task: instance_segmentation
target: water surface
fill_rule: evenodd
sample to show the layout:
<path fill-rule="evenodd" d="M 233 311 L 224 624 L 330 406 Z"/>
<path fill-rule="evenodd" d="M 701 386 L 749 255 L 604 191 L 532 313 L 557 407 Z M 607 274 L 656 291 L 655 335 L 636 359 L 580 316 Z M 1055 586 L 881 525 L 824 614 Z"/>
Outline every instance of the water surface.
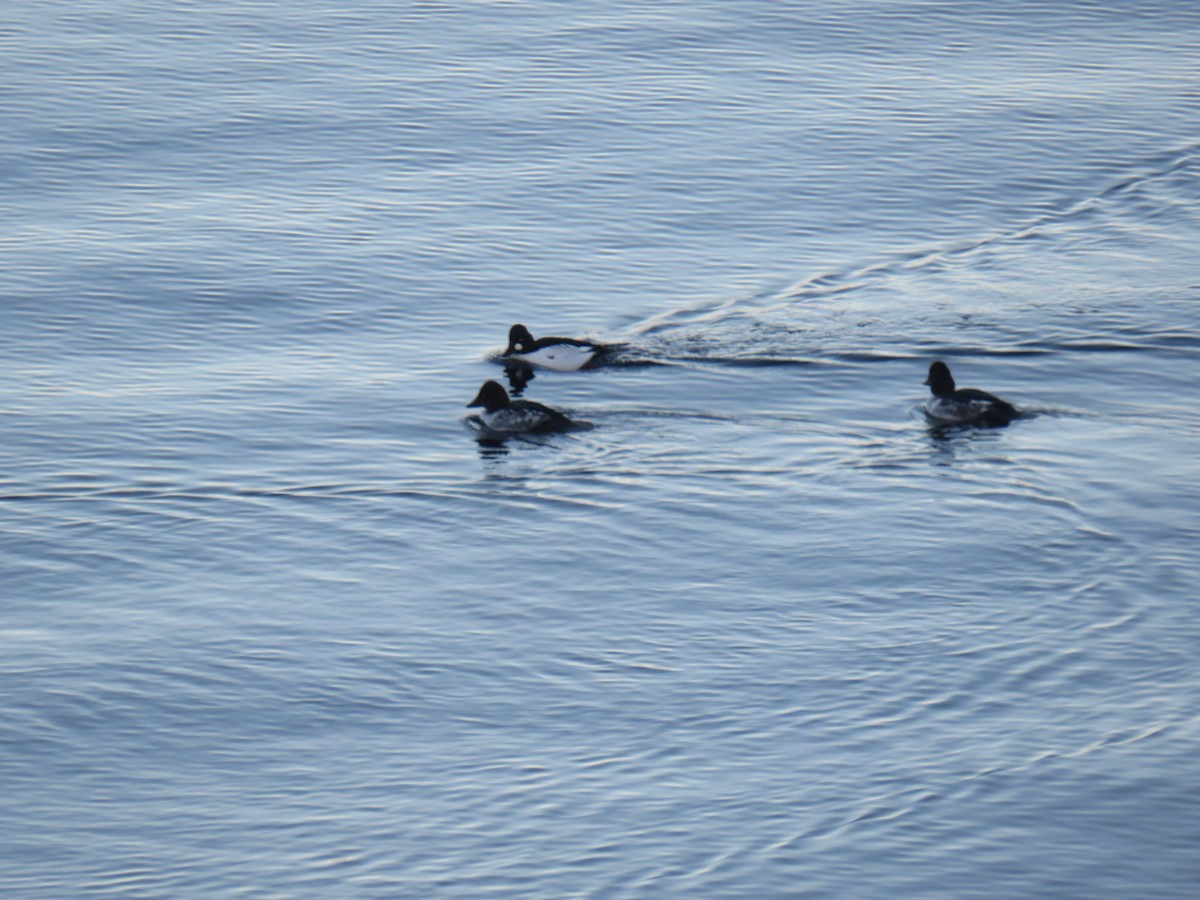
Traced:
<path fill-rule="evenodd" d="M 1 878 L 11 896 L 1032 897 L 1191 897 L 1200 872 L 1196 584 L 1200 204 L 1196 9 L 1176 2 L 1115 11 L 1090 4 L 750 3 L 228 3 L 214 8 L 147 2 L 10 5 L 3 30 L 0 333 Z M 586 432 L 479 443 L 462 418 L 513 321 L 535 331 L 629 342 L 627 365 L 536 376 L 523 393 L 595 424 Z M 932 430 L 919 411 L 933 358 L 1027 411 L 1009 428 Z"/>

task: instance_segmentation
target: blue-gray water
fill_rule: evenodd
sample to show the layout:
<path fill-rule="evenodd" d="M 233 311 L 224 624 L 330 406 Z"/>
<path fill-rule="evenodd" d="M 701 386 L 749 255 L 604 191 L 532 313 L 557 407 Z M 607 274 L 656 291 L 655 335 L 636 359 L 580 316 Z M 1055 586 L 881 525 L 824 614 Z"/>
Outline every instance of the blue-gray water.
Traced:
<path fill-rule="evenodd" d="M 1200 630 L 1196 610 L 1200 539 L 1200 8 L 1193 3 L 639 2 L 11 2 L 0 16 L 0 878 L 5 897 L 985 897 L 1192 898 L 1200 878 Z M 524 393 L 595 423 L 585 432 L 481 445 L 462 420 L 510 324 L 626 342 L 644 365 L 537 376 Z M 931 432 L 918 410 L 930 359 L 1030 412 L 1006 429 Z"/>

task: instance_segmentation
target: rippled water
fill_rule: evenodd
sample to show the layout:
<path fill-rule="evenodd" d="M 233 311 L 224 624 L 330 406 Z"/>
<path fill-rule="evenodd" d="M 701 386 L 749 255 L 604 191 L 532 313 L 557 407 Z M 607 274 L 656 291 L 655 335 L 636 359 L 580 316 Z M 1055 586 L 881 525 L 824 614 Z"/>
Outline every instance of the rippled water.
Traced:
<path fill-rule="evenodd" d="M 1200 219 L 1200 13 L 1194 5 L 836 3 L 225 3 L 214 7 L 146 2 L 8 5 L 0 32 L 0 179 L 0 576 L 0 883 L 12 897 L 664 897 L 1191 897 L 1200 878 L 1200 672 L 1197 667 Z M 479 442 L 462 420 L 481 381 L 504 376 L 492 358 L 517 320 L 535 331 L 629 342 L 625 363 L 585 373 L 539 373 L 523 393 L 595 424 L 588 432 Z M 919 411 L 932 358 L 1029 413 L 1006 429 L 931 430 Z"/>

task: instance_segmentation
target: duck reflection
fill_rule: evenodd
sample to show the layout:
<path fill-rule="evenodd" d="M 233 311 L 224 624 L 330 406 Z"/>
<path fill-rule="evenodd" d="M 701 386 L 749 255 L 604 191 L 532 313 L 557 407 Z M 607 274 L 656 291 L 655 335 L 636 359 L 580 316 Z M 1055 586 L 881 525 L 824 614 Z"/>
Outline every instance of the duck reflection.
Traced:
<path fill-rule="evenodd" d="M 526 387 L 536 376 L 532 368 L 521 364 L 505 364 L 504 372 L 508 382 L 512 396 L 520 396 Z"/>
<path fill-rule="evenodd" d="M 476 439 L 480 456 L 484 460 L 498 460 L 508 455 L 510 451 L 505 437 L 479 435 Z"/>
<path fill-rule="evenodd" d="M 1003 429 L 968 423 L 931 423 L 926 430 L 930 450 L 929 461 L 933 466 L 946 467 L 954 465 L 962 459 L 975 459 L 984 458 L 989 454 L 1001 454 L 990 456 L 994 461 L 1003 462 L 1008 458 L 1003 454 Z"/>

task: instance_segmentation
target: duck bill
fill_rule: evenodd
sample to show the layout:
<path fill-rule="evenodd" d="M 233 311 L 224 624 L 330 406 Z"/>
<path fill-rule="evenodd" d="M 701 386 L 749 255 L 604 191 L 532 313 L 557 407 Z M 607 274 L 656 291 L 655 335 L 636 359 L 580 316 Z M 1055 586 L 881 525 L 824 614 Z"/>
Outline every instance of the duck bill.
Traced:
<path fill-rule="evenodd" d="M 478 407 L 482 407 L 485 403 L 482 389 L 472 401 L 465 405 L 467 408 Z"/>

